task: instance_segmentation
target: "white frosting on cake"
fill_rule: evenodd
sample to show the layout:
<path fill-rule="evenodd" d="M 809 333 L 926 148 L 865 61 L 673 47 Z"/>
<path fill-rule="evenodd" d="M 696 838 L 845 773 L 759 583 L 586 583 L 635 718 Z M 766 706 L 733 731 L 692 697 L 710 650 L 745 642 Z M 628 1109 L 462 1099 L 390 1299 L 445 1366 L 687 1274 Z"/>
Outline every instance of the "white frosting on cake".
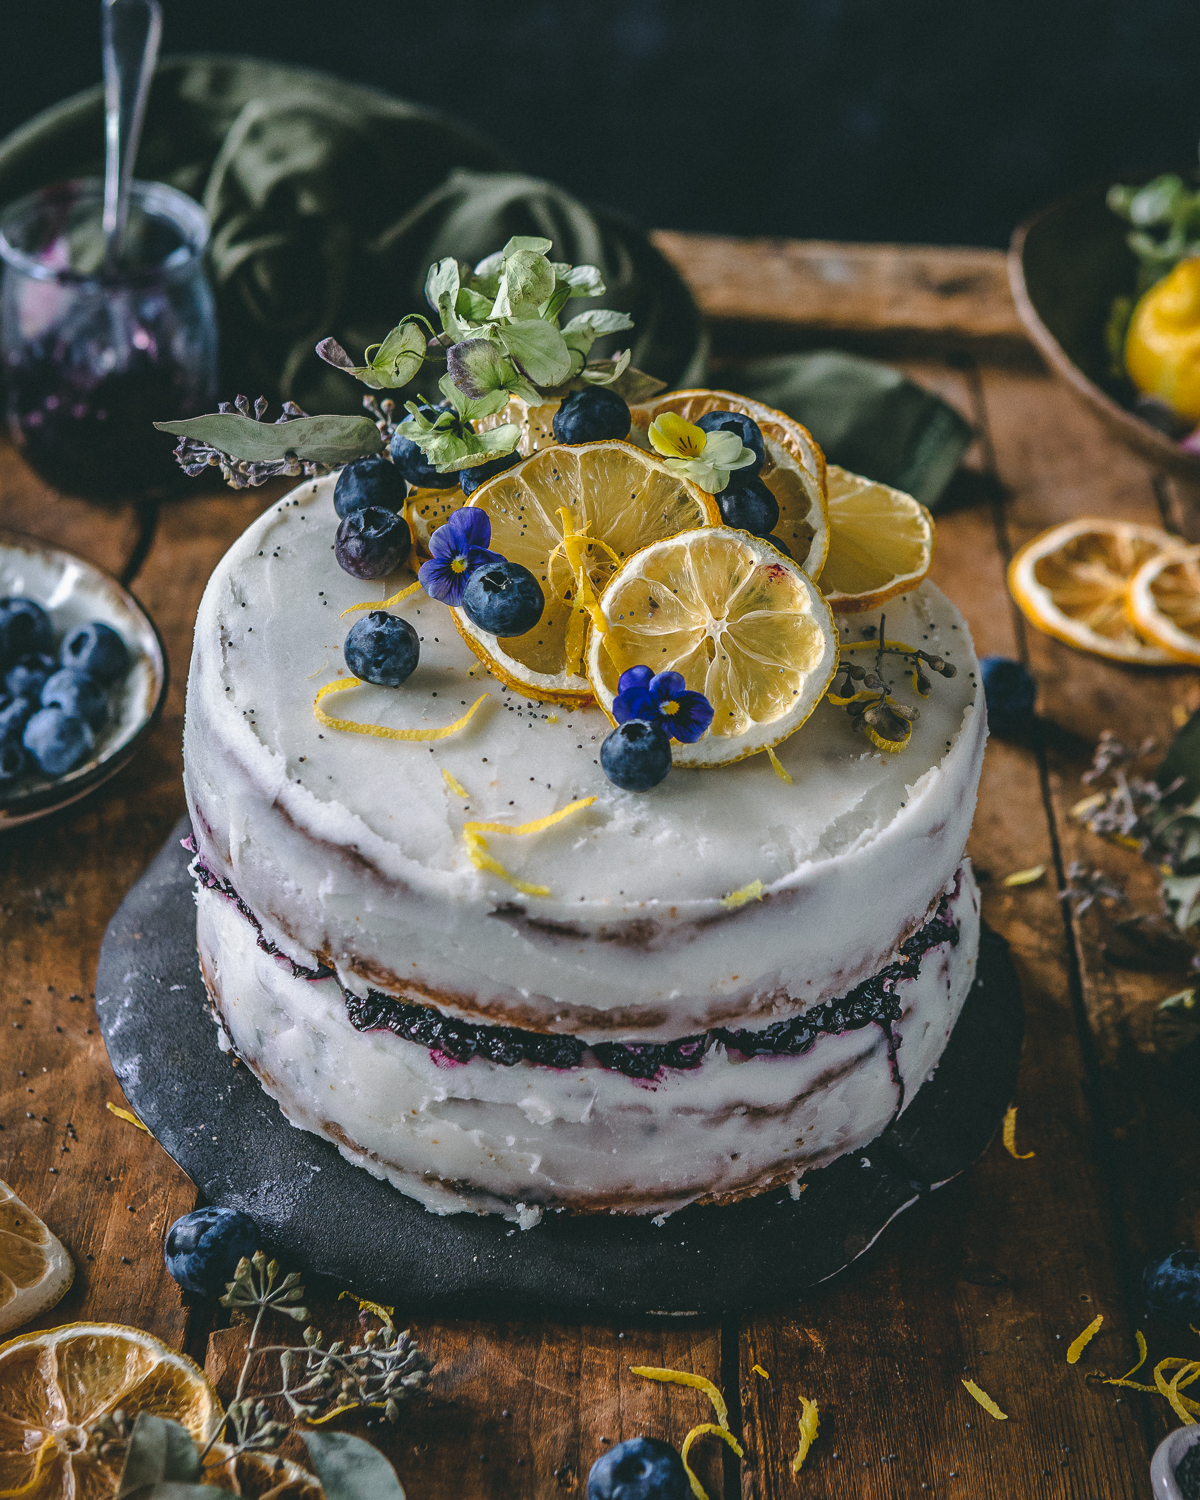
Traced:
<path fill-rule="evenodd" d="M 397 607 L 421 633 L 421 664 L 401 689 L 359 688 L 324 701 L 328 713 L 403 728 L 446 725 L 483 691 L 492 695 L 465 730 L 437 744 L 397 743 L 321 728 L 311 708 L 317 688 L 341 674 L 346 605 L 395 591 L 406 577 L 365 585 L 340 571 L 333 558 L 333 478 L 303 485 L 255 521 L 214 572 L 199 613 L 188 693 L 185 757 L 188 800 L 201 857 L 258 915 L 267 936 L 304 965 L 319 954 L 357 994 L 373 987 L 471 1019 L 603 1040 L 668 1040 L 723 1024 L 761 1026 L 845 993 L 882 966 L 953 878 L 970 829 L 986 731 L 973 649 L 962 615 L 930 583 L 886 606 L 887 635 L 939 653 L 959 669 L 955 679 L 936 678 L 905 752 L 883 755 L 852 729 L 846 712 L 826 703 L 777 752 L 794 783 L 780 781 L 764 755 L 717 771 L 675 771 L 649 794 L 622 793 L 602 776 L 597 751 L 610 725 L 599 710 L 535 705 L 491 678 L 458 637 L 448 610 L 422 596 Z M 462 830 L 467 819 L 524 824 L 590 795 L 596 802 L 541 834 L 488 840 L 492 854 L 519 879 L 549 887 L 549 897 L 529 897 L 471 863 Z M 903 663 L 888 657 L 883 669 L 902 701 L 916 702 Z M 352 1036 L 374 1058 L 399 1058 L 410 1043 Z M 876 615 L 842 617 L 843 640 L 859 640 Z M 762 899 L 731 907 L 722 899 L 761 881 Z M 296 984 L 310 1007 L 337 988 Z M 866 1033 L 828 1046 L 868 1047 Z M 469 794 L 457 796 L 444 770 Z"/>
<path fill-rule="evenodd" d="M 787 1182 L 845 1152 L 863 1147 L 888 1125 L 902 1102 L 884 1033 L 876 1024 L 821 1037 L 803 1055 L 742 1057 L 715 1043 L 694 1070 L 664 1070 L 655 1081 L 635 1080 L 593 1062 L 562 1070 L 522 1062 L 505 1067 L 477 1057 L 460 1065 L 385 1030 L 355 1031 L 337 981 L 300 979 L 258 947 L 254 929 L 229 898 L 203 888 L 198 892 L 200 953 L 209 993 L 234 1045 L 293 1124 L 333 1139 L 344 1156 L 440 1213 L 468 1210 L 501 1212 L 527 1226 L 543 1204 L 658 1214 L 700 1198 L 718 1199 Z M 973 979 L 979 933 L 978 896 L 967 866 L 949 908 L 959 927 L 959 943 L 944 943 L 923 955 L 918 978 L 899 982 L 896 1061 L 906 1106 L 936 1066 Z"/>

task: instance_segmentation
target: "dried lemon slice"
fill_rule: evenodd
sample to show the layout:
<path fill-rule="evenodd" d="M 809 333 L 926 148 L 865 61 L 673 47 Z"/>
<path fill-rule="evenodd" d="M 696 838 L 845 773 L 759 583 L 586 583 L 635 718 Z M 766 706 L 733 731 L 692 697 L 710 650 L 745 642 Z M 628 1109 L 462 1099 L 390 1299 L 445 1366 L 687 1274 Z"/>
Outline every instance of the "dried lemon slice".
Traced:
<path fill-rule="evenodd" d="M 1145 641 L 1130 622 L 1125 604 L 1130 581 L 1144 562 L 1175 546 L 1171 537 L 1160 529 L 1119 520 L 1080 518 L 1043 531 L 1018 551 L 1008 568 L 1008 586 L 1019 607 L 1038 629 L 1074 647 L 1115 660 L 1144 665 L 1174 665 L 1177 660 L 1159 646 Z"/>
<path fill-rule="evenodd" d="M 599 600 L 607 630 L 593 629 L 589 642 L 588 670 L 598 703 L 609 715 L 621 673 L 637 664 L 682 673 L 689 689 L 705 693 L 715 712 L 711 730 L 694 744 L 672 743 L 674 763 L 681 766 L 723 766 L 774 746 L 798 729 L 813 711 L 833 678 L 838 658 L 838 631 L 829 607 L 808 575 L 762 538 L 724 527 L 709 527 L 657 542 L 637 553 L 616 572 Z"/>
<path fill-rule="evenodd" d="M 246 1500 L 323 1500 L 323 1491 L 318 1480 L 299 1465 L 275 1454 L 250 1451 L 239 1452 L 234 1446 L 217 1442 L 209 1451 L 204 1463 L 204 1485 L 233 1492 Z"/>
<path fill-rule="evenodd" d="M 69 1254 L 40 1218 L 23 1203 L 6 1183 L 0 1180 L 0 1336 L 18 1327 L 55 1305 L 72 1285 L 75 1267 Z"/>
<path fill-rule="evenodd" d="M 556 445 L 538 450 L 527 460 L 480 486 L 469 505 L 485 511 L 491 520 L 491 549 L 531 570 L 545 594 L 545 610 L 537 626 L 522 636 L 500 640 L 478 629 L 458 607 L 452 610 L 459 632 L 495 677 L 535 698 L 571 705 L 589 702 L 593 693 L 583 665 L 586 640 L 601 591 L 623 561 L 648 543 L 692 529 L 718 524 L 721 516 L 713 498 L 631 443 L 612 441 L 578 445 Z"/>
<path fill-rule="evenodd" d="M 77 1323 L 19 1336 L 0 1346 L 0 1497 L 24 1500 L 98 1500 L 115 1492 L 121 1459 L 104 1459 L 88 1446 L 87 1427 L 120 1408 L 130 1415 L 146 1412 L 178 1421 L 201 1444 L 210 1437 L 221 1414 L 220 1399 L 194 1362 L 143 1331 L 118 1325 Z"/>
<path fill-rule="evenodd" d="M 476 427 L 480 433 L 510 422 L 522 428 L 517 451 L 524 457 L 555 442 L 552 427 L 554 417 L 560 404 L 557 400 L 534 406 L 519 397 L 512 397 L 506 407 L 491 416 L 477 420 Z M 428 557 L 431 533 L 468 501 L 459 485 L 446 489 L 413 488 L 409 494 L 405 512 L 418 553 Z"/>
<path fill-rule="evenodd" d="M 779 504 L 781 515 L 773 533 L 785 543 L 794 561 L 814 578 L 820 573 L 829 545 L 829 526 L 825 503 L 826 465 L 823 452 L 803 425 L 783 413 L 742 396 L 724 391 L 696 389 L 667 393 L 631 408 L 633 439 L 648 447 L 647 431 L 652 421 L 663 412 L 672 411 L 694 424 L 700 416 L 716 410 L 733 410 L 752 418 L 762 431 L 768 456 L 760 476 Z"/>
<path fill-rule="evenodd" d="M 872 609 L 918 585 L 931 569 L 934 544 L 934 525 L 930 512 L 910 495 L 829 464 L 828 479 L 829 551 L 818 577 L 823 592 L 834 612 L 853 613 Z"/>
<path fill-rule="evenodd" d="M 1127 615 L 1139 635 L 1181 663 L 1200 666 L 1200 545 L 1174 550 L 1164 550 L 1152 556 L 1137 570 L 1129 584 L 1126 600 Z"/>

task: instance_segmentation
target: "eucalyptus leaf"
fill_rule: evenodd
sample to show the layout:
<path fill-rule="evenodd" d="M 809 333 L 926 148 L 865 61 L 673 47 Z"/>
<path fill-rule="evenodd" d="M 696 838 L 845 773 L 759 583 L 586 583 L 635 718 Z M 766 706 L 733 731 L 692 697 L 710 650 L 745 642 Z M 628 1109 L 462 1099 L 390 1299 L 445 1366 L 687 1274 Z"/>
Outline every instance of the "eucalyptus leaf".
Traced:
<path fill-rule="evenodd" d="M 260 422 L 233 412 L 209 414 L 173 422 L 155 422 L 156 429 L 207 444 L 236 459 L 261 462 L 280 461 L 293 455 L 300 460 L 339 466 L 364 456 L 380 454 L 382 442 L 378 429 L 369 418 L 333 415 L 311 416 L 278 423 Z"/>
<path fill-rule="evenodd" d="M 539 309 L 555 290 L 555 275 L 544 255 L 521 249 L 507 257 L 498 292 L 490 314 L 494 318 L 528 319 L 537 317 Z"/>
<path fill-rule="evenodd" d="M 536 385 L 554 385 L 566 379 L 571 369 L 570 353 L 560 331 L 554 326 L 539 319 L 513 321 L 497 329 L 499 338 L 522 372 Z"/>
<path fill-rule="evenodd" d="M 134 1492 L 165 1481 L 177 1481 L 190 1485 L 200 1479 L 202 1467 L 195 1443 L 185 1428 L 175 1421 L 143 1412 L 137 1416 L 131 1434 L 116 1500 L 123 1500 Z"/>
<path fill-rule="evenodd" d="M 363 1439 L 348 1433 L 325 1433 L 306 1431 L 302 1434 L 327 1500 L 405 1500 L 405 1493 L 393 1468 L 383 1455 Z"/>

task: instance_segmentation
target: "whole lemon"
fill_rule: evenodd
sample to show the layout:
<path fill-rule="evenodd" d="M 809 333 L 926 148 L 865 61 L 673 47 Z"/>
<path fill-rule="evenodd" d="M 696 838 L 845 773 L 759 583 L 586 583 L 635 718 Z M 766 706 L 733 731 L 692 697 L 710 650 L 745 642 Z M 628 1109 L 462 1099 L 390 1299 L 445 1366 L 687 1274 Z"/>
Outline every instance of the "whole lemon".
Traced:
<path fill-rule="evenodd" d="M 1200 256 L 1185 259 L 1143 295 L 1134 308 L 1125 341 L 1125 364 L 1129 377 L 1140 392 L 1161 399 L 1185 419 L 1200 423 Z"/>

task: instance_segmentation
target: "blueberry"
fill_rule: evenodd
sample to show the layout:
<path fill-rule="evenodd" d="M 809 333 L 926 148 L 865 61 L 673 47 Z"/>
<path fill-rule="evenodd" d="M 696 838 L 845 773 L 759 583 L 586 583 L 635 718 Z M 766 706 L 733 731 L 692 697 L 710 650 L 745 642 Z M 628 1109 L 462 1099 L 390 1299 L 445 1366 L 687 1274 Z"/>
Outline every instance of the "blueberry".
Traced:
<path fill-rule="evenodd" d="M 689 1481 L 680 1456 L 674 1447 L 660 1440 L 644 1437 L 638 1437 L 618 1444 L 600 1457 L 592 1466 L 588 1479 L 586 1500 L 687 1500 L 691 1493 Z"/>
<path fill-rule="evenodd" d="M 1018 737 L 1028 730 L 1033 722 L 1038 683 L 1021 662 L 992 654 L 981 659 L 980 665 L 990 731 L 1002 738 Z"/>
<path fill-rule="evenodd" d="M 260 1248 L 258 1227 L 250 1216 L 242 1212 L 213 1206 L 195 1210 L 177 1219 L 169 1229 L 165 1243 L 164 1256 L 167 1269 L 176 1282 L 189 1291 L 214 1298 L 221 1296 L 234 1277 L 238 1262 L 244 1257 L 251 1257 Z"/>
<path fill-rule="evenodd" d="M 6 693 L 0 696 L 0 745 L 14 740 L 19 745 L 25 725 L 38 706 L 35 699 Z"/>
<path fill-rule="evenodd" d="M 19 740 L 11 738 L 0 742 L 0 786 L 17 778 L 28 769 L 28 757 Z"/>
<path fill-rule="evenodd" d="M 335 540 L 335 556 L 338 563 L 346 572 L 359 579 L 375 579 L 394 572 L 406 559 L 411 547 L 411 532 L 404 518 L 379 507 L 369 506 L 345 516 L 339 525 Z"/>
<path fill-rule="evenodd" d="M 53 777 L 64 775 L 85 760 L 94 747 L 95 737 L 92 730 L 84 720 L 57 707 L 44 707 L 34 713 L 25 726 L 22 743 L 44 773 Z"/>
<path fill-rule="evenodd" d="M 50 619 L 45 610 L 33 600 L 25 597 L 7 597 L 0 599 L 0 662 L 10 662 L 23 655 L 51 650 L 53 642 L 53 631 Z"/>
<path fill-rule="evenodd" d="M 600 762 L 606 777 L 621 789 L 639 792 L 648 790 L 664 780 L 671 768 L 672 761 L 670 739 L 660 727 L 643 719 L 631 719 L 620 725 L 609 734 L 601 745 Z"/>
<path fill-rule="evenodd" d="M 765 446 L 761 429 L 750 417 L 738 412 L 727 410 L 720 410 L 707 413 L 698 418 L 695 425 L 707 432 L 732 430 L 738 434 L 744 447 L 751 449 L 755 456 L 754 464 L 735 471 L 729 483 L 734 484 L 758 477 L 765 461 Z"/>
<path fill-rule="evenodd" d="M 411 675 L 419 660 L 419 637 L 412 625 L 406 620 L 382 611 L 373 611 L 356 622 L 347 635 L 344 645 L 344 657 L 351 673 L 360 680 L 388 687 L 396 687 Z"/>
<path fill-rule="evenodd" d="M 730 476 L 729 487 L 715 496 L 725 524 L 761 537 L 768 537 L 779 520 L 779 506 L 771 492 L 760 479 L 754 478 L 745 483 L 734 486 L 745 471 L 734 471 Z"/>
<path fill-rule="evenodd" d="M 770 534 L 764 538 L 787 557 L 793 558 L 793 554 L 790 549 L 784 541 L 776 535 Z"/>
<path fill-rule="evenodd" d="M 46 680 L 56 671 L 57 663 L 53 657 L 43 653 L 29 653 L 20 657 L 9 669 L 4 678 L 4 687 L 9 694 L 37 699 Z"/>
<path fill-rule="evenodd" d="M 505 471 L 523 460 L 519 450 L 512 453 L 501 456 L 486 463 L 459 471 L 458 479 L 464 495 L 469 497 L 480 485 L 495 475 Z"/>
<path fill-rule="evenodd" d="M 1163 1259 L 1149 1263 L 1144 1270 L 1142 1285 L 1146 1307 L 1150 1312 L 1188 1323 L 1196 1323 L 1200 1316 L 1200 1251 L 1181 1249 L 1172 1252 Z"/>
<path fill-rule="evenodd" d="M 407 494 L 407 484 L 395 465 L 383 457 L 377 455 L 362 458 L 347 464 L 340 473 L 334 490 L 334 507 L 339 518 L 343 518 L 355 511 L 372 506 L 398 513 L 402 510 Z"/>
<path fill-rule="evenodd" d="M 506 559 L 475 568 L 470 574 L 462 596 L 462 607 L 468 618 L 481 630 L 499 637 L 511 637 L 521 635 L 534 628 L 541 618 L 545 603 L 542 589 L 531 572 L 519 564 Z"/>
<path fill-rule="evenodd" d="M 412 440 L 396 432 L 391 439 L 390 452 L 393 465 L 407 482 L 417 487 L 439 489 L 453 488 L 460 481 L 458 472 L 439 473 L 436 468 L 427 461 L 421 448 Z M 424 405 L 420 407 L 421 414 L 431 421 L 435 421 L 445 407 Z"/>
<path fill-rule="evenodd" d="M 107 691 L 101 683 L 84 672 L 71 668 L 62 668 L 51 676 L 42 687 L 40 702 L 43 708 L 54 707 L 85 720 L 93 731 L 99 731 L 108 720 L 110 707 Z"/>
<path fill-rule="evenodd" d="M 109 626 L 100 622 L 94 622 L 74 628 L 66 637 L 61 648 L 60 659 L 62 666 L 76 668 L 104 682 L 113 682 L 125 673 L 129 664 L 129 653 L 123 638 Z"/>
<path fill-rule="evenodd" d="M 553 419 L 553 436 L 557 442 L 575 444 L 626 438 L 630 432 L 631 418 L 628 404 L 612 390 L 602 386 L 593 386 L 572 394 L 562 401 Z"/>

